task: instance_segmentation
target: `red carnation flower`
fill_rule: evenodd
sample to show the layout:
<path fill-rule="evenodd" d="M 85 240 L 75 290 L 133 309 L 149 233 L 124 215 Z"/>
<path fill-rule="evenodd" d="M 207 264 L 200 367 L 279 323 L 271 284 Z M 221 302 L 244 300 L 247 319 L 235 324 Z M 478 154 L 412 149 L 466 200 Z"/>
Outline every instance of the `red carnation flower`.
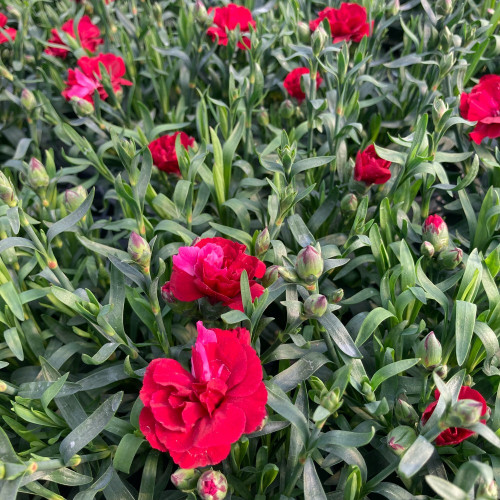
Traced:
<path fill-rule="evenodd" d="M 243 269 L 247 272 L 252 300 L 260 296 L 264 291 L 264 287 L 256 282 L 253 278 L 262 278 L 266 270 L 265 264 L 255 257 L 246 254 L 244 245 L 220 237 L 200 239 L 193 246 L 180 248 L 178 254 L 173 257 L 173 269 L 170 282 L 164 284 L 170 294 L 180 301 L 189 302 L 206 297 L 213 303 L 220 302 L 233 309 L 243 310 L 240 288 L 240 279 Z"/>
<path fill-rule="evenodd" d="M 349 41 L 360 42 L 363 36 L 370 36 L 373 26 L 373 20 L 371 24 L 367 22 L 367 12 L 365 8 L 360 5 L 353 3 L 342 3 L 339 9 L 328 7 L 321 11 L 317 19 L 310 21 L 310 28 L 313 32 L 325 18 L 328 20 L 333 40 L 333 44 L 344 40 Z"/>
<path fill-rule="evenodd" d="M 451 427 L 440 433 L 436 439 L 436 446 L 446 446 L 458 444 L 473 435 L 475 433 L 467 429 Z M 467 399 L 476 401 L 482 404 L 482 409 L 481 416 L 485 416 L 488 410 L 486 402 L 479 392 L 467 386 L 462 386 L 457 400 L 462 400 Z M 436 389 L 434 394 L 436 401 L 430 404 L 425 410 L 422 416 L 422 424 L 425 425 L 425 424 L 433 413 L 440 396 L 440 392 Z M 481 420 L 481 423 L 486 423 L 486 420 Z"/>
<path fill-rule="evenodd" d="M 17 30 L 13 28 L 9 28 L 5 27 L 8 19 L 4 14 L 0 13 L 0 44 L 6 43 L 15 40 L 17 32 Z"/>
<path fill-rule="evenodd" d="M 176 138 L 180 133 L 180 140 L 185 149 L 194 145 L 195 139 L 182 132 L 175 132 L 174 134 L 162 136 L 152 141 L 148 146 L 152 156 L 154 165 L 156 165 L 159 169 L 168 173 L 174 173 L 180 175 L 178 160 L 175 148 Z"/>
<path fill-rule="evenodd" d="M 439 233 L 446 224 L 442 218 L 438 215 L 429 215 L 425 220 L 423 226 L 423 231 L 428 232 Z"/>
<path fill-rule="evenodd" d="M 202 323 L 197 322 L 198 337 L 192 349 L 191 374 L 178 362 L 172 359 L 155 359 L 147 367 L 140 396 L 144 405 L 139 418 L 140 429 L 153 448 L 164 452 L 168 451 L 175 463 L 185 469 L 217 464 L 228 456 L 232 444 L 239 440 L 242 435 L 257 430 L 266 414 L 267 391 L 262 380 L 263 375 L 260 360 L 250 344 L 250 332 L 242 327 L 235 330 L 206 329 Z"/>
<path fill-rule="evenodd" d="M 288 93 L 293 97 L 297 99 L 300 104 L 303 100 L 307 97 L 302 89 L 301 84 L 302 75 L 311 73 L 309 69 L 305 67 L 301 67 L 293 70 L 287 75 L 284 81 L 284 86 Z M 321 84 L 323 80 L 318 73 L 316 80 L 316 87 L 318 88 Z"/>
<path fill-rule="evenodd" d="M 469 136 L 475 143 L 480 144 L 482 140 L 486 137 L 493 139 L 500 137 L 500 76 L 496 75 L 485 75 L 480 79 L 478 84 L 474 86 L 469 94 L 465 93 L 461 93 L 460 108 L 460 114 L 464 119 L 477 122 L 473 132 Z"/>
<path fill-rule="evenodd" d="M 101 34 L 99 28 L 91 22 L 91 19 L 87 16 L 83 16 L 78 25 L 78 35 L 81 42 L 81 46 L 85 49 L 91 52 L 95 52 L 98 46 L 103 43 L 103 39 L 99 37 Z M 44 52 L 55 57 L 65 58 L 70 50 L 65 48 L 47 47 Z M 74 27 L 74 19 L 71 19 L 62 25 L 61 30 L 66 33 L 72 38 L 76 38 Z M 47 42 L 60 45 L 65 45 L 59 34 L 58 29 L 52 29 L 51 32 L 52 36 Z"/>
<path fill-rule="evenodd" d="M 224 7 L 209 8 L 208 14 L 215 12 L 213 21 L 215 25 L 207 29 L 207 33 L 214 42 L 218 38 L 218 44 L 227 46 L 228 42 L 228 36 L 227 31 L 233 31 L 238 27 L 240 32 L 249 32 L 251 25 L 254 29 L 256 24 L 252 16 L 251 11 L 245 7 L 236 5 L 232 3 Z M 243 36 L 241 41 L 237 45 L 240 49 L 245 50 L 251 46 L 251 42 L 249 37 Z"/>
<path fill-rule="evenodd" d="M 104 66 L 110 78 L 111 84 L 115 93 L 121 91 L 121 85 L 131 85 L 133 83 L 121 77 L 127 72 L 122 58 L 106 52 L 95 57 L 82 57 L 77 62 L 79 69 L 69 69 L 68 74 L 67 87 L 62 93 L 63 97 L 68 101 L 74 98 L 83 99 L 93 104 L 93 93 L 97 90 L 101 99 L 104 100 L 109 97 L 102 84 L 101 80 L 100 63 Z"/>
<path fill-rule="evenodd" d="M 358 151 L 354 171 L 354 179 L 357 181 L 361 181 L 368 185 L 373 184 L 384 184 L 392 177 L 389 168 L 392 163 L 379 157 L 376 152 L 374 145 L 370 145 L 363 151 Z"/>

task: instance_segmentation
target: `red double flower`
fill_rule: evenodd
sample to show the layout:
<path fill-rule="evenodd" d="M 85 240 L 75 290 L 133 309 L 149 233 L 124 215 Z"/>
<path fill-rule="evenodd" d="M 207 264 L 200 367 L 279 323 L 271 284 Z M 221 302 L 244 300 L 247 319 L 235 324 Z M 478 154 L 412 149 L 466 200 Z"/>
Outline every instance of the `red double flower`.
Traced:
<path fill-rule="evenodd" d="M 302 76 L 311 73 L 309 69 L 305 67 L 300 67 L 291 71 L 286 77 L 284 81 L 284 86 L 290 96 L 296 98 L 300 104 L 306 97 L 306 95 L 302 89 L 301 84 Z M 316 80 L 316 89 L 320 86 L 323 80 L 318 73 Z"/>
<path fill-rule="evenodd" d="M 256 24 L 253 18 L 250 10 L 245 7 L 231 3 L 224 7 L 209 8 L 208 14 L 215 13 L 213 18 L 214 26 L 209 27 L 207 31 L 208 36 L 214 41 L 218 40 L 219 45 L 227 46 L 228 42 L 228 31 L 234 31 L 237 27 L 241 33 L 249 32 L 250 26 L 255 28 Z M 251 42 L 249 37 L 243 36 L 241 41 L 236 45 L 243 50 L 250 48 Z"/>
<path fill-rule="evenodd" d="M 186 149 L 193 146 L 195 142 L 194 138 L 190 137 L 184 132 L 179 132 L 179 131 L 172 134 L 162 136 L 152 141 L 148 146 L 152 156 L 154 165 L 164 172 L 176 174 L 180 175 L 178 160 L 175 148 L 176 139 L 179 134 L 182 146 Z"/>
<path fill-rule="evenodd" d="M 354 171 L 354 180 L 363 182 L 368 185 L 375 184 L 385 184 L 391 177 L 391 173 L 389 169 L 391 162 L 380 158 L 376 152 L 374 145 L 372 144 L 364 150 L 357 153 Z"/>
<path fill-rule="evenodd" d="M 17 34 L 17 30 L 13 28 L 6 27 L 8 19 L 4 14 L 0 13 L 0 44 L 6 43 L 15 40 Z"/>

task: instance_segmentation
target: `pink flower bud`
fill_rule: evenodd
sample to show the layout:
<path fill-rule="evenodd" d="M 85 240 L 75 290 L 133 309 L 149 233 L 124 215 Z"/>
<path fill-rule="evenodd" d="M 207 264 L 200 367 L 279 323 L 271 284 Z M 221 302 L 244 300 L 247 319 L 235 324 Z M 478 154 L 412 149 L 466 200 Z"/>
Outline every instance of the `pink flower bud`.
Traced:
<path fill-rule="evenodd" d="M 209 470 L 204 472 L 198 480 L 197 489 L 199 495 L 202 500 L 221 500 L 225 498 L 227 494 L 228 485 L 227 480 L 223 473 L 217 471 Z"/>
<path fill-rule="evenodd" d="M 436 252 L 440 252 L 448 246 L 449 240 L 448 229 L 446 224 L 442 218 L 438 215 L 430 215 L 424 222 L 422 228 L 422 235 L 423 241 L 427 241 L 432 244 Z"/>

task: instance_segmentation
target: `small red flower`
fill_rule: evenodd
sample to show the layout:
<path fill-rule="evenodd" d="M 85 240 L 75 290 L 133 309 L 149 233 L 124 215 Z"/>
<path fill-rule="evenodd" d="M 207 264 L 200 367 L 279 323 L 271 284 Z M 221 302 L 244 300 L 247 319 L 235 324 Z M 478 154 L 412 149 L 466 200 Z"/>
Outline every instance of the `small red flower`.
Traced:
<path fill-rule="evenodd" d="M 354 179 L 357 181 L 361 181 L 368 185 L 375 184 L 384 184 L 392 177 L 389 168 L 392 163 L 379 157 L 376 152 L 374 145 L 370 145 L 363 151 L 358 151 L 354 171 Z"/>
<path fill-rule="evenodd" d="M 480 144 L 483 139 L 487 137 L 492 139 L 500 137 L 500 76 L 496 75 L 485 75 L 480 79 L 478 84 L 474 86 L 469 94 L 465 93 L 461 93 L 460 108 L 460 114 L 464 119 L 477 122 L 473 132 L 469 136 L 475 143 Z"/>
<path fill-rule="evenodd" d="M 423 226 L 423 231 L 428 232 L 439 233 L 446 224 L 442 218 L 438 215 L 429 215 L 425 220 Z"/>
<path fill-rule="evenodd" d="M 0 13 L 0 44 L 6 43 L 15 40 L 17 32 L 17 30 L 13 28 L 9 28 L 5 27 L 7 23 L 8 19 L 4 14 Z"/>
<path fill-rule="evenodd" d="M 245 253 L 246 246 L 220 237 L 200 239 L 193 246 L 180 248 L 178 254 L 173 257 L 173 268 L 170 282 L 165 284 L 169 295 L 173 295 L 178 301 L 191 302 L 206 296 L 213 303 L 220 302 L 233 309 L 243 310 L 240 288 L 240 280 L 243 269 L 247 272 L 252 300 L 260 296 L 264 291 L 264 287 L 256 282 L 254 278 L 262 278 L 266 270 L 265 264 L 258 259 Z"/>
<path fill-rule="evenodd" d="M 92 53 L 94 53 L 99 45 L 103 43 L 103 39 L 99 36 L 101 35 L 99 28 L 91 22 L 91 19 L 87 16 L 83 16 L 78 25 L 78 35 L 80 39 L 82 47 Z M 65 48 L 47 47 L 44 52 L 55 57 L 65 58 L 70 50 Z M 76 38 L 74 27 L 74 19 L 71 19 L 62 25 L 61 30 L 66 33 L 72 38 Z M 57 29 L 52 29 L 51 32 L 52 36 L 47 42 L 60 45 L 65 45 L 61 38 Z"/>
<path fill-rule="evenodd" d="M 333 40 L 333 44 L 344 40 L 349 41 L 360 42 L 363 36 L 370 36 L 373 26 L 373 21 L 371 24 L 367 22 L 367 12 L 365 8 L 355 3 L 342 3 L 339 9 L 328 7 L 321 11 L 317 19 L 310 21 L 310 28 L 313 32 L 325 18 L 328 20 Z"/>
<path fill-rule="evenodd" d="M 242 327 L 235 330 L 206 329 L 202 323 L 197 322 L 198 336 L 192 351 L 191 374 L 176 360 L 162 358 L 153 360 L 147 367 L 140 396 L 144 405 L 139 418 L 140 429 L 153 448 L 169 453 L 176 464 L 185 469 L 217 464 L 228 456 L 232 443 L 238 441 L 242 435 L 255 431 L 261 424 L 266 414 L 267 391 L 262 380 L 263 374 L 260 360 L 250 344 L 250 332 Z"/>
<path fill-rule="evenodd" d="M 208 15 L 215 11 L 214 20 L 215 26 L 208 28 L 207 33 L 214 42 L 218 37 L 218 44 L 227 46 L 228 42 L 228 31 L 233 31 L 238 27 L 240 32 L 249 32 L 251 25 L 254 29 L 256 24 L 252 16 L 251 11 L 245 7 L 231 3 L 224 7 L 209 8 Z M 240 49 L 245 50 L 251 47 L 251 42 L 249 37 L 243 36 L 241 41 L 237 45 Z"/>
<path fill-rule="evenodd" d="M 152 156 L 154 165 L 163 171 L 180 175 L 178 160 L 175 148 L 176 139 L 179 134 L 182 146 L 186 149 L 193 146 L 195 141 L 194 139 L 183 132 L 175 132 L 174 134 L 162 136 L 152 141 L 148 146 Z"/>
<path fill-rule="evenodd" d="M 310 70 L 305 67 L 300 67 L 291 71 L 286 77 L 284 81 L 284 86 L 288 93 L 293 97 L 297 99 L 299 103 L 303 101 L 306 97 L 306 96 L 301 86 L 301 79 L 304 74 L 309 74 Z M 318 73 L 316 80 L 316 87 L 318 88 L 321 84 L 323 80 Z"/>
<path fill-rule="evenodd" d="M 84 99 L 93 104 L 93 95 L 96 90 L 103 101 L 109 96 L 102 85 L 100 63 L 104 66 L 110 78 L 111 84 L 115 93 L 121 91 L 122 85 L 132 85 L 132 82 L 122 78 L 126 71 L 125 65 L 122 58 L 106 52 L 95 57 L 82 57 L 77 62 L 79 69 L 69 69 L 68 74 L 67 87 L 62 93 L 63 97 L 69 101 L 73 98 Z"/>
<path fill-rule="evenodd" d="M 440 433 L 436 439 L 436 446 L 448 446 L 457 444 L 472 436 L 475 432 L 462 428 L 456 428 L 449 428 Z M 462 386 L 458 398 L 460 400 L 467 399 L 476 401 L 482 404 L 482 411 L 481 416 L 485 416 L 488 410 L 487 403 L 479 392 L 467 386 Z M 434 394 L 436 401 L 430 404 L 425 410 L 422 416 L 422 424 L 425 425 L 425 424 L 433 413 L 440 396 L 440 392 L 436 389 Z M 486 423 L 486 420 L 481 420 L 481 423 Z"/>

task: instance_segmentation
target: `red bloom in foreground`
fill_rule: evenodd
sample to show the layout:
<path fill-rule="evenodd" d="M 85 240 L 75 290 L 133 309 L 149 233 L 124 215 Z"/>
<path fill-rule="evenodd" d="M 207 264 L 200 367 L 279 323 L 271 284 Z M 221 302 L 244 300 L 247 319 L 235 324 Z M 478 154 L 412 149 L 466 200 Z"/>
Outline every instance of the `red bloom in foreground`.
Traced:
<path fill-rule="evenodd" d="M 363 151 L 358 151 L 354 171 L 354 179 L 357 181 L 361 181 L 368 185 L 373 184 L 384 184 L 392 177 L 389 168 L 392 163 L 379 157 L 376 152 L 374 145 L 372 144 Z"/>
<path fill-rule="evenodd" d="M 153 448 L 169 452 L 172 458 L 181 468 L 188 469 L 219 463 L 228 456 L 232 444 L 244 434 L 255 431 L 261 424 L 266 414 L 267 391 L 262 380 L 262 367 L 256 352 L 250 345 L 250 332 L 243 328 L 232 330 L 206 329 L 202 323 L 197 322 L 198 337 L 192 349 L 191 374 L 176 360 L 162 358 L 153 360 L 147 367 L 140 396 L 144 405 L 139 418 L 140 429 Z"/>
<path fill-rule="evenodd" d="M 68 74 L 67 87 L 62 93 L 63 97 L 68 101 L 74 98 L 84 99 L 93 104 L 93 93 L 97 90 L 101 99 L 105 100 L 108 96 L 101 82 L 102 77 L 101 74 L 100 63 L 104 66 L 110 78 L 111 84 L 115 93 L 121 91 L 121 85 L 132 85 L 132 82 L 122 78 L 126 71 L 125 65 L 122 58 L 106 52 L 95 57 L 82 57 L 76 62 L 81 69 L 69 69 Z"/>
<path fill-rule="evenodd" d="M 91 19 L 87 16 L 83 16 L 78 25 L 78 35 L 80 39 L 82 48 L 94 53 L 99 45 L 103 43 L 103 39 L 99 37 L 101 34 L 99 28 L 91 22 Z M 44 53 L 57 57 L 65 58 L 70 50 L 65 48 L 47 47 Z M 74 27 L 74 19 L 71 19 L 62 25 L 61 30 L 66 33 L 72 38 L 76 38 Z M 59 34 L 57 29 L 52 29 L 51 32 L 52 35 L 48 42 L 60 45 L 65 45 Z"/>
<path fill-rule="evenodd" d="M 207 33 L 214 42 L 218 38 L 218 44 L 227 46 L 228 42 L 228 36 L 227 31 L 233 31 L 238 27 L 241 32 L 248 32 L 251 25 L 254 29 L 256 24 L 252 16 L 251 11 L 245 7 L 236 5 L 232 3 L 224 7 L 209 8 L 208 13 L 216 12 L 213 19 L 215 26 L 208 28 Z M 251 46 L 251 42 L 249 37 L 243 36 L 241 41 L 237 45 L 240 49 L 245 50 Z"/>
<path fill-rule="evenodd" d="M 485 75 L 480 79 L 478 84 L 474 86 L 469 94 L 465 93 L 461 93 L 460 108 L 460 113 L 463 118 L 470 121 L 477 121 L 474 131 L 470 133 L 470 137 L 475 143 L 480 144 L 482 140 L 486 137 L 493 139 L 500 137 L 500 76 L 496 75 Z"/>
<path fill-rule="evenodd" d="M 299 103 L 303 101 L 306 97 L 306 95 L 302 89 L 301 84 L 302 75 L 311 73 L 309 69 L 305 67 L 300 67 L 291 71 L 286 77 L 284 81 L 284 86 L 288 93 L 299 101 Z M 321 78 L 318 73 L 316 81 L 316 87 L 318 88 L 322 82 L 322 78 Z"/>
<path fill-rule="evenodd" d="M 174 134 L 162 136 L 152 141 L 148 146 L 152 156 L 154 165 L 158 167 L 161 170 L 170 173 L 180 174 L 177 155 L 175 148 L 176 138 L 180 133 L 180 140 L 185 149 L 194 145 L 195 139 L 182 132 L 175 132 Z"/>
<path fill-rule="evenodd" d="M 333 40 L 333 44 L 344 40 L 349 41 L 360 42 L 364 35 L 370 36 L 373 25 L 373 21 L 371 24 L 367 22 L 367 12 L 365 8 L 355 3 L 342 3 L 339 9 L 328 7 L 321 11 L 317 19 L 310 21 L 310 28 L 313 32 L 325 18 L 328 20 Z"/>
<path fill-rule="evenodd" d="M 220 302 L 233 309 L 243 310 L 240 288 L 240 279 L 243 269 L 247 272 L 252 300 L 260 296 L 264 291 L 264 287 L 256 282 L 253 278 L 262 278 L 266 270 L 265 264 L 255 257 L 246 254 L 244 245 L 219 237 L 202 239 L 189 247 L 181 247 L 177 255 L 173 256 L 173 269 L 170 282 L 165 284 L 170 294 L 180 301 L 191 302 L 206 296 L 213 303 Z"/>
<path fill-rule="evenodd" d="M 446 446 L 458 444 L 473 435 L 475 433 L 467 429 L 451 427 L 440 433 L 436 439 L 436 446 Z M 482 404 L 482 409 L 481 416 L 486 415 L 488 408 L 485 400 L 479 392 L 467 386 L 462 386 L 458 398 L 460 400 L 467 399 L 476 401 Z M 440 396 L 440 392 L 436 389 L 434 394 L 436 401 L 430 404 L 425 410 L 422 416 L 422 425 L 427 422 L 434 411 Z M 481 423 L 486 423 L 486 420 L 481 420 Z"/>
<path fill-rule="evenodd" d="M 0 13 L 0 44 L 1 44 L 15 40 L 17 32 L 17 30 L 13 28 L 9 28 L 5 27 L 8 19 L 4 14 Z"/>
<path fill-rule="evenodd" d="M 446 225 L 443 219 L 438 215 L 429 215 L 425 220 L 423 226 L 423 231 L 428 232 L 439 233 Z"/>

